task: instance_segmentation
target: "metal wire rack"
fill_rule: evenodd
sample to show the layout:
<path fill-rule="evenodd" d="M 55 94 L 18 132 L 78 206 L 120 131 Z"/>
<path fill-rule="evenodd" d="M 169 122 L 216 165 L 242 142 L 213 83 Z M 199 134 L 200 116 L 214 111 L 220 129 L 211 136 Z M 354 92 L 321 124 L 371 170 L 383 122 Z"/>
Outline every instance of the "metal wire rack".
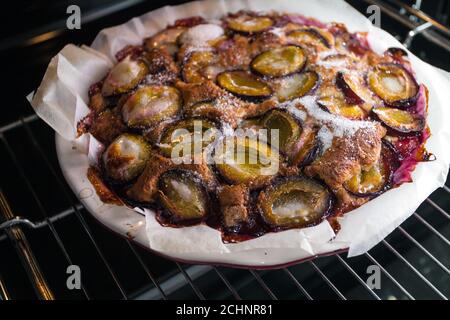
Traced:
<path fill-rule="evenodd" d="M 450 184 L 432 194 L 413 215 L 377 246 L 363 256 L 348 259 L 342 254 L 321 258 L 283 269 L 268 271 L 242 270 L 213 266 L 187 265 L 169 261 L 145 251 L 128 240 L 117 237 L 106 231 L 95 222 L 73 195 L 64 180 L 57 164 L 53 142 L 53 131 L 32 114 L 0 127 L 0 213 L 0 265 L 0 299 L 30 298 L 47 299 L 63 298 L 68 299 L 114 298 L 125 299 L 287 299 L 448 299 L 450 295 L 450 221 Z M 411 45 L 416 36 L 421 35 L 428 41 L 434 42 L 449 51 L 449 29 L 421 11 L 417 1 L 413 8 L 397 1 L 364 0 L 359 2 L 377 5 L 392 19 L 409 30 L 404 38 L 407 45 Z M 68 290 L 66 284 L 66 268 L 70 265 L 79 265 L 82 271 L 82 285 L 80 290 Z M 376 266 L 382 274 L 380 289 L 372 289 L 367 283 L 367 266 Z"/>

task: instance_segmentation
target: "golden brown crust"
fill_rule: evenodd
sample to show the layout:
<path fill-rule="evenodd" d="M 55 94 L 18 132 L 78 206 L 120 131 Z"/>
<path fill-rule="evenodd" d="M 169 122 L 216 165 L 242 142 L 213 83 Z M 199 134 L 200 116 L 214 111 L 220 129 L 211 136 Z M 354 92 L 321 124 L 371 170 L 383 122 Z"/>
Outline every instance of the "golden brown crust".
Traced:
<path fill-rule="evenodd" d="M 183 164 L 183 163 L 177 166 L 178 168 L 196 172 L 199 174 L 202 179 L 202 181 L 209 190 L 211 190 L 215 188 L 217 183 L 216 178 L 210 168 L 208 164 L 199 160 L 198 163 L 191 163 Z"/>
<path fill-rule="evenodd" d="M 143 172 L 132 186 L 131 188 L 127 190 L 127 195 L 132 199 L 141 202 L 150 202 L 154 201 L 158 191 L 158 182 L 161 175 L 166 172 L 173 169 L 181 169 L 196 172 L 201 177 L 202 181 L 209 190 L 213 189 L 215 187 L 216 181 L 215 177 L 207 164 L 203 162 L 199 163 L 176 164 L 172 162 L 172 160 L 161 155 L 155 151 L 153 151 Z"/>
<path fill-rule="evenodd" d="M 96 93 L 90 97 L 89 106 L 89 108 L 93 110 L 94 112 L 99 113 L 104 110 L 107 106 L 104 96 L 99 92 L 97 93 Z"/>
<path fill-rule="evenodd" d="M 247 68 L 252 58 L 252 48 L 250 42 L 248 38 L 240 35 L 236 35 L 231 39 L 225 39 L 219 42 L 216 47 L 218 51 L 219 61 L 222 66 L 226 68 L 230 68 L 237 69 Z"/>
<path fill-rule="evenodd" d="M 132 199 L 141 202 L 149 202 L 153 201 L 158 192 L 158 188 L 157 186 L 159 178 L 161 175 L 172 167 L 172 161 L 156 153 L 152 153 L 143 172 L 137 180 L 129 190 L 127 190 L 127 195 Z"/>
<path fill-rule="evenodd" d="M 92 124 L 90 128 L 90 132 L 96 139 L 105 144 L 109 144 L 111 142 L 121 133 L 125 132 L 126 127 L 122 120 L 121 116 L 117 109 L 107 109 L 94 117 Z"/>
<path fill-rule="evenodd" d="M 320 157 L 309 166 L 305 168 L 305 172 L 311 176 L 318 176 L 333 189 L 341 187 L 343 183 L 349 179 L 363 168 L 367 168 L 374 164 L 379 159 L 381 148 L 381 138 L 385 135 L 386 131 L 380 124 L 376 124 L 376 130 L 360 129 L 356 132 L 352 138 L 336 138 L 330 148 Z"/>
<path fill-rule="evenodd" d="M 237 225 L 248 220 L 248 211 L 249 189 L 244 185 L 234 185 L 232 186 L 226 186 L 222 187 L 218 193 L 218 197 L 220 205 L 222 210 L 224 225 L 227 227 L 232 227 Z"/>
<path fill-rule="evenodd" d="M 97 168 L 93 167 L 89 167 L 87 172 L 87 176 L 90 182 L 93 186 L 98 196 L 102 202 L 121 206 L 123 204 L 122 200 L 107 187 L 103 180 L 102 176 L 100 172 Z"/>
<path fill-rule="evenodd" d="M 300 174 L 300 170 L 301 171 L 299 167 L 294 165 L 290 165 L 286 162 L 282 162 L 284 163 L 280 163 L 279 172 L 280 176 L 288 177 L 290 176 L 294 176 Z"/>
<path fill-rule="evenodd" d="M 197 103 L 207 101 L 211 101 L 220 97 L 223 93 L 221 89 L 211 81 L 207 81 L 204 83 L 194 84 L 178 81 L 175 86 L 181 91 L 183 98 L 184 104 L 184 108 L 188 109 Z"/>
<path fill-rule="evenodd" d="M 346 212 L 353 209 L 358 207 L 366 203 L 370 200 L 370 197 L 361 197 L 355 196 L 349 193 L 344 187 L 340 186 L 340 187 L 335 188 L 334 193 L 336 197 L 337 200 L 336 207 L 340 209 L 336 211 L 339 212 Z"/>
<path fill-rule="evenodd" d="M 148 129 L 144 130 L 143 135 L 147 141 L 148 141 L 153 145 L 159 143 L 160 138 L 162 134 L 174 121 L 175 120 L 165 120 L 152 127 Z"/>
<path fill-rule="evenodd" d="M 144 58 L 147 64 L 149 69 L 149 73 L 152 74 L 163 72 L 177 74 L 179 73 L 179 69 L 177 65 L 172 57 L 167 51 L 156 48 L 153 48 L 145 53 Z"/>
<path fill-rule="evenodd" d="M 182 92 L 184 103 L 184 112 L 189 116 L 200 116 L 214 120 L 226 122 L 235 128 L 240 120 L 261 115 L 276 106 L 277 102 L 271 99 L 259 104 L 244 101 L 233 96 L 219 87 L 213 82 L 208 80 L 203 83 L 186 83 L 180 81 L 176 83 L 177 88 Z M 197 108 L 197 103 L 210 102 L 210 104 Z"/>
<path fill-rule="evenodd" d="M 255 56 L 260 53 L 267 50 L 278 47 L 279 46 L 285 42 L 283 38 L 279 37 L 273 33 L 271 32 L 263 32 L 261 33 L 256 35 L 254 40 L 251 44 L 250 51 L 251 49 L 252 56 Z"/>

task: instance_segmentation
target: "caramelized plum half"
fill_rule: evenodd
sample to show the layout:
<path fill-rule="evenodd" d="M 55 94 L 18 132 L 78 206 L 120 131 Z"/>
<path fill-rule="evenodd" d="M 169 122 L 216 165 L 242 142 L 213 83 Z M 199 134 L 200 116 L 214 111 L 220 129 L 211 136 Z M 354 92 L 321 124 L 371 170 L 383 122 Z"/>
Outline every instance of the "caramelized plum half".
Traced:
<path fill-rule="evenodd" d="M 395 64 L 381 64 L 376 66 L 369 72 L 367 77 L 370 88 L 376 94 L 388 104 L 392 106 L 401 107 L 407 107 L 415 103 L 418 97 L 419 90 L 419 86 L 413 76 L 402 66 Z"/>
<path fill-rule="evenodd" d="M 318 100 L 320 107 L 333 114 L 340 115 L 350 119 L 362 119 L 367 115 L 361 106 L 348 104 L 343 93 L 332 86 L 328 88 L 323 90 L 321 95 Z"/>
<path fill-rule="evenodd" d="M 279 48 L 272 49 L 264 52 L 255 57 L 251 63 L 251 68 L 256 72 L 265 76 L 272 77 L 279 77 L 284 76 L 298 72 L 302 70 L 306 63 L 306 56 L 302 48 L 297 46 L 286 46 Z"/>
<path fill-rule="evenodd" d="M 272 94 L 272 90 L 270 86 L 266 83 L 254 76 L 250 73 L 243 71 L 229 71 L 221 73 L 217 76 L 217 81 L 220 86 L 230 92 L 240 97 L 247 98 L 253 98 L 259 99 L 268 97 Z"/>
<path fill-rule="evenodd" d="M 332 206 L 333 200 L 332 195 L 327 188 L 320 183 L 312 179 L 301 176 L 294 178 L 287 179 L 269 187 L 261 192 L 258 198 L 258 207 L 262 216 L 266 223 L 273 227 L 282 228 L 301 228 L 314 225 L 320 223 L 328 214 Z"/>
<path fill-rule="evenodd" d="M 323 46 L 327 48 L 331 48 L 331 45 L 333 41 L 333 36 L 329 32 L 315 28 L 311 27 L 306 27 L 296 30 L 294 30 L 288 33 L 288 37 L 292 42 L 301 44 Z"/>
<path fill-rule="evenodd" d="M 244 33 L 256 33 L 264 31 L 271 27 L 274 23 L 274 21 L 268 17 L 248 15 L 249 14 L 241 14 L 241 15 L 227 19 L 227 27 L 237 32 Z"/>
<path fill-rule="evenodd" d="M 344 188 L 351 194 L 362 197 L 371 197 L 376 196 L 388 189 L 391 183 L 392 176 L 399 163 L 399 159 L 397 154 L 391 146 L 387 142 L 383 142 L 379 159 L 374 165 L 367 169 L 362 169 L 350 179 L 344 183 Z"/>
<path fill-rule="evenodd" d="M 283 79 L 280 83 L 279 89 L 277 91 L 277 96 L 279 101 L 282 102 L 290 100 L 301 97 L 307 94 L 315 89 L 320 84 L 319 76 L 316 72 L 312 71 L 308 71 L 300 73 L 294 74 L 290 76 Z"/>
<path fill-rule="evenodd" d="M 214 54 L 210 51 L 194 51 L 189 57 L 183 67 L 183 78 L 186 82 L 195 83 L 199 83 L 204 81 L 209 78 L 208 73 L 208 67 L 214 62 L 215 58 Z"/>
<path fill-rule="evenodd" d="M 371 196 L 376 195 L 384 190 L 387 182 L 386 178 L 388 177 L 386 174 L 385 169 L 383 165 L 378 163 L 366 170 L 362 170 L 348 181 L 346 181 L 344 185 L 347 191 L 351 192 L 352 194 L 360 196 Z"/>
<path fill-rule="evenodd" d="M 192 172 L 183 170 L 173 170 L 165 173 L 160 177 L 159 184 L 159 198 L 163 206 L 169 213 L 171 215 L 170 220 L 175 223 L 180 222 L 194 222 L 203 219 L 208 213 L 208 205 L 209 201 L 207 192 L 200 178 Z"/>
<path fill-rule="evenodd" d="M 359 106 L 355 105 L 326 105 L 325 108 L 327 111 L 333 114 L 340 115 L 347 118 L 352 119 L 360 119 L 364 118 L 365 114 L 364 112 Z"/>
<path fill-rule="evenodd" d="M 338 72 L 336 76 L 336 84 L 343 93 L 345 97 L 346 104 L 354 105 L 358 105 L 364 103 L 364 101 L 358 93 L 360 89 L 361 84 L 348 73 Z"/>
<path fill-rule="evenodd" d="M 123 119 L 129 127 L 141 127 L 150 126 L 159 122 L 165 119 L 171 118 L 177 114 L 181 107 L 181 95 L 177 89 L 172 87 L 154 85 L 156 86 L 148 86 L 140 88 L 130 96 L 128 98 L 122 108 L 122 113 Z"/>
<path fill-rule="evenodd" d="M 276 139 L 271 135 L 271 130 L 278 129 L 278 147 L 281 152 L 285 153 L 290 150 L 292 146 L 298 139 L 302 131 L 301 126 L 293 116 L 286 112 L 278 110 L 272 110 L 267 113 L 262 120 L 262 124 L 268 131 L 268 141 L 272 144 L 272 139 Z"/>
<path fill-rule="evenodd" d="M 143 137 L 134 134 L 124 133 L 117 137 L 107 148 L 102 157 L 103 163 L 103 167 L 107 176 L 117 182 L 123 183 L 131 180 L 138 176 L 143 170 L 150 155 L 150 147 Z"/>
<path fill-rule="evenodd" d="M 387 107 L 380 107 L 372 109 L 372 111 L 377 117 L 381 122 L 389 128 L 401 133 L 413 133 L 420 132 L 424 129 L 425 125 L 425 119 L 420 116 L 405 110 Z"/>
<path fill-rule="evenodd" d="M 149 38 L 145 39 L 144 44 L 146 49 L 150 50 L 155 48 L 166 49 L 173 56 L 178 50 L 177 39 L 187 28 L 179 26 L 178 27 L 174 27 L 164 30 Z"/>
<path fill-rule="evenodd" d="M 215 150 L 214 159 L 215 165 L 219 173 L 229 182 L 233 184 L 245 184 L 256 187 L 263 184 L 271 179 L 278 172 L 279 162 L 280 161 L 278 152 L 270 147 L 265 141 L 254 139 L 247 137 L 235 137 L 227 137 Z"/>
<path fill-rule="evenodd" d="M 178 151 L 182 151 L 189 150 L 189 155 L 181 154 L 174 155 L 177 157 L 187 156 L 203 152 L 204 148 L 208 146 L 212 142 L 219 136 L 220 132 L 216 127 L 215 123 L 211 121 L 203 119 L 192 118 L 178 121 L 169 126 L 163 133 L 160 139 L 158 146 L 163 154 L 168 157 L 172 157 L 172 150 L 176 147 Z"/>
<path fill-rule="evenodd" d="M 109 96 L 123 93 L 127 92 L 131 90 L 138 85 L 148 72 L 148 67 L 143 61 L 139 60 L 133 60 L 128 56 L 113 67 L 107 76 L 103 84 L 102 89 L 102 96 Z"/>

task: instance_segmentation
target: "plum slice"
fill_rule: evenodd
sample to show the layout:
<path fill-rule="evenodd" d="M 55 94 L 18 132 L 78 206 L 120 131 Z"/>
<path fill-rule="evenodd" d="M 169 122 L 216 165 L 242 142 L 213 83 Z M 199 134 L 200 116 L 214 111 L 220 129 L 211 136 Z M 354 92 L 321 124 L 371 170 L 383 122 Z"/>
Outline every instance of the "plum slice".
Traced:
<path fill-rule="evenodd" d="M 180 27 L 174 27 L 166 29 L 158 33 L 151 37 L 144 40 L 144 44 L 146 49 L 150 50 L 156 48 L 166 49 L 173 56 L 178 50 L 177 41 L 179 37 L 187 28 L 179 26 Z"/>
<path fill-rule="evenodd" d="M 338 72 L 336 76 L 336 84 L 340 90 L 344 93 L 346 103 L 352 105 L 359 105 L 364 103 L 365 101 L 361 98 L 362 94 L 359 94 L 361 83 L 358 82 L 357 79 L 348 73 Z"/>
<path fill-rule="evenodd" d="M 181 107 L 181 95 L 176 88 L 168 86 L 160 86 L 159 85 L 142 87 L 128 97 L 122 108 L 122 113 L 123 119 L 129 127 L 142 127 L 154 125 L 160 121 L 173 117 L 177 114 Z"/>
<path fill-rule="evenodd" d="M 277 141 L 279 150 L 284 153 L 288 152 L 291 148 L 293 144 L 297 141 L 302 131 L 300 124 L 298 122 L 293 116 L 286 112 L 278 110 L 272 110 L 267 113 L 262 120 L 262 125 L 268 130 L 268 134 L 269 142 L 273 143 L 272 139 L 274 139 L 273 135 L 271 134 L 272 130 L 278 130 L 278 141 Z"/>
<path fill-rule="evenodd" d="M 367 170 L 362 170 L 357 174 L 350 179 L 351 180 L 346 181 L 344 185 L 347 191 L 348 191 L 355 195 L 362 196 L 368 196 L 375 195 L 382 191 L 385 187 L 387 181 L 386 178 L 387 178 L 384 166 L 378 162 L 377 164 L 371 167 Z"/>
<path fill-rule="evenodd" d="M 259 74 L 270 77 L 279 77 L 284 76 L 298 72 L 302 70 L 306 63 L 306 55 L 301 47 L 292 45 L 279 48 L 270 49 L 256 56 L 251 63 L 252 70 Z"/>
<path fill-rule="evenodd" d="M 274 21 L 268 17 L 261 16 L 257 16 L 246 14 L 241 14 L 241 15 L 227 19 L 227 24 L 228 28 L 241 33 L 246 33 L 250 34 L 264 31 L 271 27 L 274 23 Z"/>
<path fill-rule="evenodd" d="M 245 184 L 254 187 L 260 186 L 271 180 L 273 176 L 277 173 L 280 160 L 278 152 L 271 148 L 264 140 L 249 137 L 231 136 L 221 141 L 224 142 L 218 145 L 221 147 L 216 147 L 214 157 L 215 166 L 223 178 L 227 181 L 233 184 Z"/>
<path fill-rule="evenodd" d="M 316 45 L 323 46 L 330 49 L 333 41 L 333 36 L 329 32 L 316 28 L 310 27 L 306 27 L 296 30 L 294 30 L 288 33 L 288 37 L 292 42 L 311 45 Z"/>
<path fill-rule="evenodd" d="M 107 148 L 102 157 L 103 163 L 103 167 L 107 176 L 115 181 L 120 183 L 127 182 L 138 176 L 143 170 L 150 155 L 150 147 L 143 137 L 134 134 L 124 133 L 116 138 Z"/>
<path fill-rule="evenodd" d="M 398 168 L 399 162 L 398 154 L 388 142 L 383 141 L 380 156 L 377 162 L 372 166 L 366 169 L 362 169 L 350 179 L 343 184 L 344 188 L 350 193 L 356 196 L 363 197 L 373 197 L 378 195 L 386 190 L 390 187 L 393 173 Z"/>
<path fill-rule="evenodd" d="M 425 125 L 425 120 L 423 117 L 405 110 L 395 108 L 387 107 L 378 107 L 371 110 L 381 122 L 389 128 L 401 133 L 415 133 L 420 132 L 424 129 Z"/>
<path fill-rule="evenodd" d="M 258 195 L 258 207 L 261 215 L 266 223 L 273 227 L 284 229 L 287 228 L 301 228 L 317 224 L 323 220 L 328 214 L 333 203 L 333 199 L 332 195 L 326 187 L 320 183 L 312 179 L 301 176 L 298 177 L 285 179 L 267 188 Z"/>
<path fill-rule="evenodd" d="M 282 80 L 279 85 L 280 85 L 277 91 L 277 96 L 279 101 L 282 102 L 290 100 L 301 97 L 307 94 L 317 88 L 320 82 L 319 76 L 316 72 L 312 71 L 306 71 L 301 73 L 297 73 L 283 79 Z"/>
<path fill-rule="evenodd" d="M 347 118 L 352 119 L 361 119 L 365 117 L 365 113 L 364 112 L 359 106 L 355 105 L 328 105 L 324 107 L 327 111 L 333 114 L 340 115 Z"/>
<path fill-rule="evenodd" d="M 166 172 L 159 178 L 159 198 L 163 206 L 168 212 L 170 216 L 170 220 L 175 223 L 188 221 L 193 222 L 198 221 L 205 217 L 208 213 L 208 194 L 202 183 L 201 179 L 192 172 L 178 169 Z"/>
<path fill-rule="evenodd" d="M 289 158 L 291 162 L 295 165 L 300 166 L 306 166 L 312 163 L 319 155 L 322 148 L 316 132 L 310 126 L 305 126 L 299 139 L 292 148 Z"/>
<path fill-rule="evenodd" d="M 250 73 L 240 70 L 236 71 L 228 71 L 220 73 L 217 77 L 217 81 L 220 86 L 230 92 L 240 97 L 247 98 L 254 98 L 259 99 L 268 97 L 272 94 L 272 90 L 270 86 L 265 82 L 256 77 Z"/>
<path fill-rule="evenodd" d="M 318 103 L 321 108 L 333 114 L 340 115 L 347 118 L 352 119 L 360 119 L 365 118 L 366 114 L 364 110 L 361 106 L 357 105 L 348 104 L 342 91 L 338 90 L 333 86 L 323 89 L 321 95 L 318 100 Z"/>
<path fill-rule="evenodd" d="M 108 96 L 115 95 L 127 92 L 131 90 L 136 87 L 149 71 L 147 65 L 143 61 L 139 60 L 133 60 L 129 55 L 126 58 L 122 60 L 113 67 L 105 79 L 102 88 L 102 96 Z"/>
<path fill-rule="evenodd" d="M 220 132 L 216 127 L 215 123 L 209 120 L 196 118 L 189 119 L 180 120 L 170 125 L 163 133 L 159 141 L 158 146 L 163 154 L 168 157 L 174 156 L 175 157 L 182 157 L 203 152 L 204 148 L 212 142 L 218 137 Z M 171 154 L 175 147 L 177 151 L 183 151 L 182 155 L 178 154 L 174 155 Z M 184 155 L 184 151 L 189 151 L 188 155 Z"/>
<path fill-rule="evenodd" d="M 272 110 L 265 115 L 261 121 L 261 125 L 265 128 L 269 130 L 268 135 L 272 147 L 274 147 L 270 130 L 274 129 L 278 129 L 278 148 L 282 153 L 286 155 L 291 164 L 303 166 L 310 164 L 315 160 L 319 153 L 320 149 L 320 145 L 316 137 L 316 133 L 311 126 L 307 125 L 303 128 L 300 122 L 289 113 L 284 111 L 276 110 Z"/>
<path fill-rule="evenodd" d="M 419 85 L 411 74 L 403 66 L 396 64 L 381 64 L 376 66 L 368 73 L 367 78 L 369 86 L 373 92 L 389 105 L 399 107 L 408 107 L 415 103 L 418 97 L 419 89 Z"/>
<path fill-rule="evenodd" d="M 183 71 L 182 72 L 183 78 L 186 82 L 195 83 L 200 83 L 211 77 L 206 71 L 208 67 L 215 62 L 215 57 L 212 51 L 196 51 L 190 54 L 186 62 L 183 67 Z"/>

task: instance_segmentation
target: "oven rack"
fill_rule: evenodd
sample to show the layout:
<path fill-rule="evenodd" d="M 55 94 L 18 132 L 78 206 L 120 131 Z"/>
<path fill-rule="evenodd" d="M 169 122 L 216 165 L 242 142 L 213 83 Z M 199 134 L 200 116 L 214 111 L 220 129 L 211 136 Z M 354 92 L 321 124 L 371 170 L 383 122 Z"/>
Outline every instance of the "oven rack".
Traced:
<path fill-rule="evenodd" d="M 190 265 L 168 261 L 138 247 L 129 240 L 110 235 L 109 239 L 123 250 L 113 255 L 98 235 L 101 230 L 74 196 L 64 180 L 57 164 L 53 144 L 53 132 L 35 115 L 22 117 L 0 128 L 0 149 L 2 156 L 15 178 L 6 182 L 19 184 L 24 194 L 23 201 L 33 201 L 33 214 L 16 210 L 22 206 L 8 186 L 0 183 L 0 207 L 0 253 L 0 266 L 5 263 L 2 258 L 2 248 L 16 251 L 19 269 L 27 279 L 19 283 L 27 283 L 37 299 L 78 298 L 84 299 L 105 298 L 94 291 L 98 284 L 112 292 L 108 297 L 123 299 L 175 299 L 179 298 L 210 299 L 230 298 L 239 300 L 249 298 L 275 299 L 286 298 L 313 300 L 322 298 L 346 300 L 361 296 L 367 299 L 415 299 L 430 298 L 447 300 L 450 296 L 450 257 L 448 253 L 450 245 L 450 193 L 449 182 L 430 196 L 413 215 L 377 246 L 361 257 L 347 259 L 344 253 L 305 262 L 299 265 L 270 271 L 239 270 L 216 266 Z M 376 4 L 390 17 L 410 30 L 404 42 L 409 46 L 418 34 L 449 51 L 449 41 L 445 36 L 450 34 L 449 29 L 422 12 L 416 2 L 415 7 L 406 6 L 399 1 L 362 0 L 368 4 Z M 94 275 L 89 277 L 86 283 L 82 277 L 82 287 L 73 294 L 66 291 L 63 284 L 54 279 L 54 270 L 47 265 L 54 259 L 64 266 L 78 264 L 80 260 L 80 252 L 74 253 L 75 244 L 59 226 L 68 220 L 84 238 L 83 245 L 96 262 Z M 26 152 L 37 164 L 38 171 L 44 172 L 52 191 L 60 191 L 54 196 L 62 210 L 48 209 L 48 196 L 43 198 L 45 183 L 34 180 L 24 158 Z M 20 298 L 11 293 L 17 283 L 9 283 L 8 268 L 0 268 L 0 300 Z M 383 289 L 373 289 L 366 283 L 368 266 L 377 266 L 382 276 Z M 123 275 L 128 272 L 138 272 L 143 274 L 140 281 L 141 286 L 130 286 Z M 47 234 L 46 244 L 51 243 L 51 253 L 32 240 L 38 234 Z M 120 261 L 124 252 L 127 259 L 126 266 Z M 67 275 L 60 271 L 57 279 L 64 279 Z M 354 282 L 350 290 L 346 282 Z M 417 252 L 415 256 L 409 255 L 412 251 Z"/>

